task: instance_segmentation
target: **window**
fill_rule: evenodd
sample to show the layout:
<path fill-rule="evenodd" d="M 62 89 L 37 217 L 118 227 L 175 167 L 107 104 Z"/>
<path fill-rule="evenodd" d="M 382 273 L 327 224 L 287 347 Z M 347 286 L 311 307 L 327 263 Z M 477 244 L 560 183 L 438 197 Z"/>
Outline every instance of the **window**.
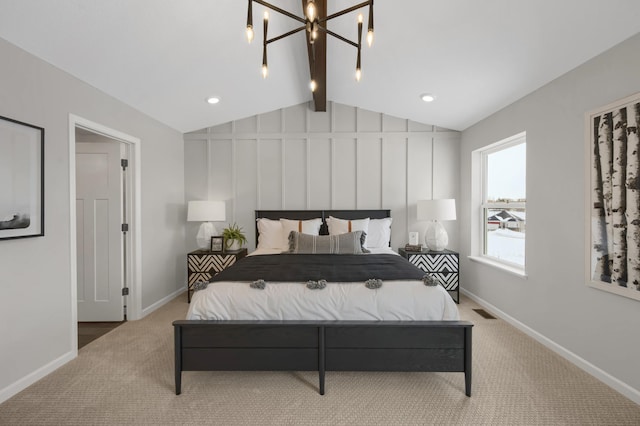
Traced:
<path fill-rule="evenodd" d="M 481 255 L 486 258 L 524 271 L 525 261 L 526 207 L 526 134 L 522 133 L 480 150 L 481 158 L 482 190 L 480 214 L 482 223 L 481 230 Z"/>

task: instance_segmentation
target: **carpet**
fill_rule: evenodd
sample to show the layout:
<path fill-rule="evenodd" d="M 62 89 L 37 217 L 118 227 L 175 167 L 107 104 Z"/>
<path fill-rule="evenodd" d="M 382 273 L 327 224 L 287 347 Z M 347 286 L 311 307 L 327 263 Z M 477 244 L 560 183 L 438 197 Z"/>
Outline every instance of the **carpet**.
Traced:
<path fill-rule="evenodd" d="M 173 319 L 184 319 L 187 308 L 186 296 L 182 295 L 139 321 L 129 321 L 82 348 L 77 358 L 0 405 L 0 425 L 376 425 L 640 425 L 640 406 L 589 375 L 500 319 L 485 319 L 473 310 L 480 307 L 464 296 L 459 306 L 462 319 L 473 321 L 473 396 L 469 398 L 464 395 L 464 374 L 457 373 L 326 372 L 326 396 L 319 396 L 317 389 L 317 372 L 183 372 L 182 395 L 174 395 Z"/>

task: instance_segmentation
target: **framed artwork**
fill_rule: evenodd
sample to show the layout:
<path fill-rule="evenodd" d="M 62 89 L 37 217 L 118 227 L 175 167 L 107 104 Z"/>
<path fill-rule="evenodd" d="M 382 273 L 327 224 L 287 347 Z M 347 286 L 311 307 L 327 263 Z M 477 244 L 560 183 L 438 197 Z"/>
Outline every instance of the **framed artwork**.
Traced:
<path fill-rule="evenodd" d="M 586 248 L 587 284 L 596 288 L 635 299 L 640 300 L 640 97 L 639 93 L 620 100 L 587 114 L 587 138 L 588 143 L 586 212 L 587 240 Z"/>
<path fill-rule="evenodd" d="M 224 237 L 222 236 L 212 236 L 211 239 L 211 251 L 214 252 L 223 252 L 224 250 Z"/>
<path fill-rule="evenodd" d="M 0 240 L 44 236 L 44 129 L 36 126 L 0 116 Z"/>

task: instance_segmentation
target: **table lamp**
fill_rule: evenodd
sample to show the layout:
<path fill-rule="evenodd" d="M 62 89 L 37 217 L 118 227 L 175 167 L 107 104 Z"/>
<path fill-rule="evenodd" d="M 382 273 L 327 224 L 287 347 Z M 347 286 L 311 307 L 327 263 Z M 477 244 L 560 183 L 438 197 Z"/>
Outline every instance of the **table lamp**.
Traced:
<path fill-rule="evenodd" d="M 188 206 L 188 215 L 187 220 L 191 222 L 203 222 L 200 226 L 196 238 L 198 247 L 202 249 L 209 248 L 211 243 L 211 237 L 218 235 L 217 230 L 212 222 L 217 221 L 226 221 L 226 210 L 224 201 L 189 201 Z"/>
<path fill-rule="evenodd" d="M 447 247 L 448 241 L 448 234 L 440 221 L 447 220 L 456 220 L 456 214 L 455 199 L 434 199 L 430 200 L 420 200 L 417 204 L 417 219 L 421 221 L 432 221 L 428 226 L 425 232 L 425 243 L 428 249 L 435 251 L 442 251 Z"/>

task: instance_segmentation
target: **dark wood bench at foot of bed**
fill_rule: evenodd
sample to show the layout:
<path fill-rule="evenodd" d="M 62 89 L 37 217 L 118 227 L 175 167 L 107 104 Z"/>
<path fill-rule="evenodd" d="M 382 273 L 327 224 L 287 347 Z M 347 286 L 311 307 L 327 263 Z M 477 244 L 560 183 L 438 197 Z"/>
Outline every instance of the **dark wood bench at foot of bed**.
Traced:
<path fill-rule="evenodd" d="M 324 395 L 325 371 L 402 371 L 425 372 L 465 372 L 465 394 L 471 397 L 471 377 L 472 323 L 465 321 L 208 321 L 180 320 L 173 322 L 175 335 L 175 380 L 176 394 L 180 394 L 182 371 L 319 371 L 319 394 Z"/>

